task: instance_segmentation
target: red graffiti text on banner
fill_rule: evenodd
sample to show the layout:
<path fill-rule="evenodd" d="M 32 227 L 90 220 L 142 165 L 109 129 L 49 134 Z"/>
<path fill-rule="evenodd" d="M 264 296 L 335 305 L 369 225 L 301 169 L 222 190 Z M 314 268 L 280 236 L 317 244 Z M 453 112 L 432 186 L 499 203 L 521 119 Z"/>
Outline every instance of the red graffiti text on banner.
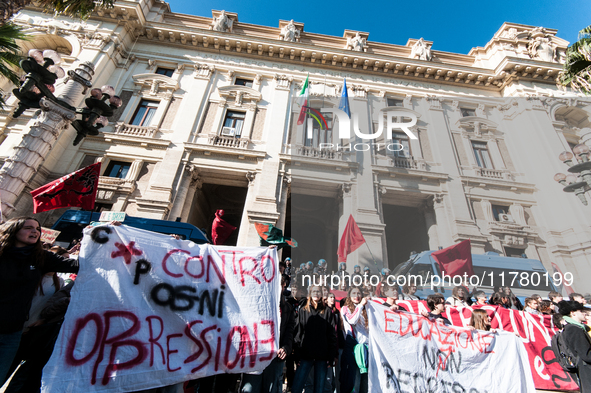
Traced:
<path fill-rule="evenodd" d="M 222 369 L 227 372 L 239 372 L 247 367 L 252 368 L 259 362 L 265 362 L 275 357 L 275 323 L 271 320 L 263 320 L 250 326 L 234 326 L 223 329 L 214 324 L 204 326 L 203 320 L 190 321 L 182 332 L 171 332 L 165 336 L 166 325 L 161 317 L 154 315 L 146 317 L 144 324 L 134 313 L 127 311 L 107 311 L 102 314 L 92 313 L 76 320 L 72 333 L 66 339 L 68 343 L 66 348 L 65 363 L 72 367 L 78 367 L 94 360 L 90 381 L 94 386 L 99 378 L 102 385 L 107 385 L 118 370 L 132 369 L 147 362 L 151 368 L 156 364 L 166 365 L 166 369 L 171 373 L 180 372 L 195 373 L 214 362 L 215 371 Z M 186 345 L 191 341 L 196 347 L 195 352 L 184 359 L 178 357 L 179 349 Z M 123 347 L 132 347 L 136 355 L 130 359 L 121 359 L 121 353 L 130 353 L 118 351 Z M 87 342 L 87 334 L 94 338 L 90 350 L 84 349 L 85 354 L 79 358 L 80 346 Z M 113 326 L 128 326 L 131 321 L 131 326 L 122 331 L 111 331 Z M 235 337 L 239 338 L 237 350 L 234 345 Z M 105 370 L 99 373 L 99 369 Z"/>

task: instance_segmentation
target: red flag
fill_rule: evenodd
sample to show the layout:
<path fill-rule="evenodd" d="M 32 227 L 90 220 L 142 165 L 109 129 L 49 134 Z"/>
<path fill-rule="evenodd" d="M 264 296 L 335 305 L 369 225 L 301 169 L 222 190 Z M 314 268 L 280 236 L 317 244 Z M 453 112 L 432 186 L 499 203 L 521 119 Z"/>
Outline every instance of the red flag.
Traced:
<path fill-rule="evenodd" d="M 31 191 L 34 204 L 34 213 L 38 213 L 64 207 L 80 207 L 85 210 L 90 210 L 94 209 L 95 202 L 99 179 L 101 163 L 99 162 L 62 177 L 35 190 Z"/>
<path fill-rule="evenodd" d="M 352 215 L 350 215 L 344 231 L 340 241 L 337 253 L 338 255 L 338 262 L 346 262 L 348 255 L 358 249 L 365 241 L 365 240 L 361 232 Z"/>
<path fill-rule="evenodd" d="M 237 228 L 233 226 L 224 220 L 222 218 L 224 214 L 224 210 L 221 209 L 216 211 L 214 220 L 212 226 L 212 239 L 214 245 L 223 245 L 228 238 Z"/>
<path fill-rule="evenodd" d="M 440 269 L 442 273 L 451 276 L 468 274 L 469 276 L 474 275 L 472 260 L 470 238 L 447 248 L 433 252 L 431 255 L 439 264 Z"/>

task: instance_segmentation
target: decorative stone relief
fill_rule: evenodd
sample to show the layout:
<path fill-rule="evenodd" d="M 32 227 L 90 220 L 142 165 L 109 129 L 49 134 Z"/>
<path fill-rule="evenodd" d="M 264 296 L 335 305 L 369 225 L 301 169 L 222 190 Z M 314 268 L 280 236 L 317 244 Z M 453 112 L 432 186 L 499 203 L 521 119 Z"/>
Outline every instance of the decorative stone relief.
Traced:
<path fill-rule="evenodd" d="M 347 42 L 345 48 L 345 49 L 360 52 L 367 52 L 368 45 L 367 44 L 367 39 L 361 36 L 359 32 L 356 32 L 355 36 L 350 37 L 350 36 L 345 38 L 347 38 Z"/>
<path fill-rule="evenodd" d="M 552 41 L 552 36 L 546 33 L 546 30 L 542 27 L 537 27 L 530 32 L 528 38 L 527 50 L 530 58 L 537 59 L 548 62 L 557 62 L 557 56 L 556 45 Z"/>
<path fill-rule="evenodd" d="M 256 108 L 256 103 L 261 100 L 262 96 L 260 92 L 249 87 L 243 86 L 232 85 L 228 86 L 218 87 L 218 93 L 221 98 L 227 102 L 233 100 L 234 106 L 244 106 L 250 109 Z"/>
<path fill-rule="evenodd" d="M 276 88 L 281 89 L 289 89 L 291 83 L 293 79 L 284 74 L 282 75 L 276 74 L 274 77 Z"/>
<path fill-rule="evenodd" d="M 442 108 L 441 104 L 441 100 L 439 97 L 433 96 L 428 96 L 427 99 L 428 103 L 429 101 L 430 109 L 436 109 L 441 110 Z"/>
<path fill-rule="evenodd" d="M 423 38 L 421 38 L 413 45 L 410 58 L 428 61 L 432 61 L 431 45 L 425 42 Z"/>
<path fill-rule="evenodd" d="M 149 93 L 151 95 L 156 95 L 160 94 L 160 91 L 163 90 L 163 94 L 170 94 L 174 91 L 179 90 L 179 85 L 178 81 L 166 76 L 158 74 L 148 73 L 143 74 L 137 74 L 132 77 L 136 85 L 138 85 L 144 88 L 149 87 L 150 88 Z"/>
<path fill-rule="evenodd" d="M 361 98 L 367 98 L 367 94 L 369 90 L 367 87 L 359 85 L 351 85 L 350 89 L 353 94 L 354 97 Z"/>
<path fill-rule="evenodd" d="M 503 31 L 503 32 L 500 36 L 501 38 L 514 39 L 517 37 L 518 32 L 516 28 L 510 28 L 507 30 Z"/>
<path fill-rule="evenodd" d="M 295 26 L 293 18 L 289 23 L 282 28 L 281 31 L 279 38 L 281 40 L 289 42 L 299 42 L 301 33 L 299 29 Z"/>
<path fill-rule="evenodd" d="M 194 67 L 196 72 L 195 73 L 194 77 L 197 78 L 206 79 L 210 79 L 212 75 L 212 74 L 215 70 L 215 67 L 211 65 L 203 64 L 195 64 Z"/>
<path fill-rule="evenodd" d="M 343 195 L 349 194 L 351 190 L 352 184 L 350 183 L 345 183 L 341 184 L 341 191 Z"/>
<path fill-rule="evenodd" d="M 485 105 L 481 103 L 482 104 L 479 104 L 476 110 L 476 115 L 479 117 L 485 117 Z"/>
<path fill-rule="evenodd" d="M 211 26 L 211 30 L 223 32 L 232 32 L 233 24 L 233 20 L 229 18 L 226 14 L 225 10 L 222 10 L 218 17 L 214 16 Z"/>
<path fill-rule="evenodd" d="M 256 172 L 252 171 L 248 171 L 246 174 L 246 177 L 249 183 L 249 186 L 252 186 L 254 183 L 256 176 Z"/>
<path fill-rule="evenodd" d="M 310 96 L 318 96 L 335 97 L 340 96 L 338 91 L 340 87 L 335 84 L 325 84 L 324 82 L 310 81 L 309 86 L 310 91 L 309 92 Z"/>

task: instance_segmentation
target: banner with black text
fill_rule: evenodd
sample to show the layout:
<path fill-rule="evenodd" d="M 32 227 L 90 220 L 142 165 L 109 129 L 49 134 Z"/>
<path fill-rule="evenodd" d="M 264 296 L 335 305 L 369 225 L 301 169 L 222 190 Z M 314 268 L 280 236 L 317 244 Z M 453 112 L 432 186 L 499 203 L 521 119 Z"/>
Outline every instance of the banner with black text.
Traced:
<path fill-rule="evenodd" d="M 168 385 L 220 373 L 238 373 L 263 370 L 275 356 L 278 347 L 280 279 L 276 250 L 267 248 L 245 248 L 203 245 L 129 227 L 104 225 L 86 229 L 80 253 L 80 270 L 73 289 L 69 308 L 52 356 L 43 373 L 43 392 L 130 392 Z"/>
<path fill-rule="evenodd" d="M 513 334 L 505 332 L 494 333 L 452 326 L 446 326 L 417 314 L 395 311 L 371 301 L 366 305 L 369 322 L 370 339 L 369 350 L 369 390 L 374 391 L 402 393 L 427 392 L 468 392 L 472 393 L 497 392 L 511 393 L 536 392 L 525 349 L 519 338 Z"/>

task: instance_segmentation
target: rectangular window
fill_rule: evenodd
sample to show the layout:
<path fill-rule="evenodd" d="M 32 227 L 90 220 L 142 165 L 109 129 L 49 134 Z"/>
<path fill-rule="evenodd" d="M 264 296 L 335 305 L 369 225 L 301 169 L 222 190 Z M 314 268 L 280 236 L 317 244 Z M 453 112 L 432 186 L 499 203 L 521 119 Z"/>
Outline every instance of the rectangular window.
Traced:
<path fill-rule="evenodd" d="M 174 73 L 174 69 L 170 69 L 166 68 L 158 67 L 155 73 L 158 74 L 163 75 L 171 78 Z"/>
<path fill-rule="evenodd" d="M 390 107 L 403 107 L 403 100 L 401 99 L 391 98 L 387 98 L 387 106 Z"/>
<path fill-rule="evenodd" d="M 333 118 L 331 113 L 322 113 L 322 117 L 319 117 L 315 112 L 313 116 L 308 113 L 305 120 L 304 146 L 318 148 L 320 143 L 331 143 L 333 139 L 332 133 L 333 125 Z M 312 121 L 312 134 L 310 139 L 309 135 L 308 127 L 310 118 Z M 321 110 L 318 107 L 316 111 Z"/>
<path fill-rule="evenodd" d="M 244 124 L 245 114 L 244 112 L 231 111 L 227 111 L 223 126 L 221 131 L 221 135 L 225 136 L 229 136 L 240 137 L 242 129 Z"/>
<path fill-rule="evenodd" d="M 158 102 L 146 100 L 142 99 L 131 121 L 131 125 L 142 126 L 149 126 L 154 115 L 155 114 L 159 104 Z"/>
<path fill-rule="evenodd" d="M 411 154 L 409 141 L 409 137 L 404 133 L 398 133 L 394 132 L 392 135 L 392 145 L 390 148 L 394 156 L 399 157 L 405 157 L 410 158 Z"/>
<path fill-rule="evenodd" d="M 472 144 L 473 149 L 477 164 L 480 168 L 494 169 L 488 150 L 486 142 L 477 142 L 473 141 Z"/>
<path fill-rule="evenodd" d="M 105 171 L 103 176 L 125 179 L 132 163 L 127 162 L 115 161 L 110 161 L 110 162 Z"/>
<path fill-rule="evenodd" d="M 508 258 L 509 257 L 526 258 L 525 253 L 523 249 L 519 249 L 508 247 L 504 247 L 505 254 Z"/>
<path fill-rule="evenodd" d="M 503 218 L 509 214 L 509 207 L 505 206 L 496 205 L 492 205 L 492 209 L 494 218 L 497 221 L 507 221 L 507 220 Z"/>
<path fill-rule="evenodd" d="M 246 79 L 242 78 L 236 78 L 234 85 L 237 85 L 249 87 L 253 88 L 253 80 Z"/>
<path fill-rule="evenodd" d="M 461 108 L 461 111 L 462 117 L 476 116 L 476 114 L 475 109 L 465 108 Z"/>

